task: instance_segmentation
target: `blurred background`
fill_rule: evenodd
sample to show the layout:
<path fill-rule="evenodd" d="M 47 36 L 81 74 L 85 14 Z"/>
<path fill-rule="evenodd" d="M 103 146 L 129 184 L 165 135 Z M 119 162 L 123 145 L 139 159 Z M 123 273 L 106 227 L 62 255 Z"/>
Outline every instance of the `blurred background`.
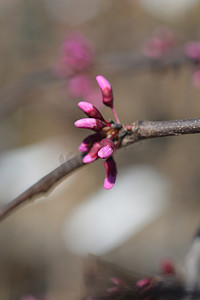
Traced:
<path fill-rule="evenodd" d="M 200 4 L 198 0 L 161 0 L 112 0 L 108 1 L 96 0 L 9 0 L 0 0 L 0 7 L 0 123 L 0 201 L 2 205 L 11 200 L 40 178 L 64 161 L 77 153 L 80 142 L 89 133 L 85 130 L 78 130 L 72 123 L 83 116 L 76 103 L 81 100 L 88 100 L 98 106 L 107 118 L 112 118 L 110 109 L 102 107 L 100 94 L 95 78 L 100 73 L 112 83 L 115 100 L 115 107 L 123 124 L 129 124 L 135 120 L 167 120 L 199 117 L 200 109 L 200 90 L 193 86 L 192 77 L 197 67 L 189 63 L 183 63 L 180 67 L 168 66 L 163 68 L 135 67 L 136 60 L 146 61 L 143 51 L 144 42 L 152 36 L 158 27 L 168 27 L 175 37 L 176 47 L 169 50 L 166 55 L 184 56 L 183 46 L 189 41 L 200 39 Z M 193 235 L 199 225 L 200 164 L 199 135 L 191 135 L 149 140 L 128 147 L 117 152 L 115 156 L 118 169 L 117 183 L 111 191 L 103 190 L 104 172 L 102 161 L 80 169 L 60 184 L 52 193 L 33 202 L 18 210 L 0 225 L 0 299 L 7 300 L 29 299 L 28 295 L 43 300 L 81 299 L 83 275 L 82 266 L 89 253 L 99 256 L 106 261 L 127 269 L 132 272 L 159 272 L 160 261 L 167 257 L 182 265 Z"/>

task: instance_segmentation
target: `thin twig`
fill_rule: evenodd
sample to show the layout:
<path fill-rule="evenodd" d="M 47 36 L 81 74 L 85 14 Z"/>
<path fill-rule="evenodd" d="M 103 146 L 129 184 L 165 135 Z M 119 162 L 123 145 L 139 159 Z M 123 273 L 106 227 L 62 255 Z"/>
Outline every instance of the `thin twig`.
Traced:
<path fill-rule="evenodd" d="M 54 73 L 51 69 L 41 69 L 29 73 L 24 75 L 24 76 L 13 84 L 5 88 L 0 91 L 0 120 L 5 118 L 8 115 L 14 111 L 23 104 L 26 99 L 24 99 L 24 96 L 35 90 L 42 87 L 47 83 L 54 81 L 62 80 L 57 76 Z"/>
<path fill-rule="evenodd" d="M 132 130 L 129 130 L 123 139 L 120 147 L 124 147 L 144 139 L 159 137 L 172 136 L 189 134 L 200 133 L 200 119 L 187 119 L 183 120 L 163 121 L 137 121 L 132 124 Z M 42 194 L 46 194 L 49 190 L 54 188 L 59 181 L 77 169 L 84 165 L 82 158 L 82 154 L 80 154 L 71 158 L 44 177 L 34 184 L 23 193 L 13 200 L 7 204 L 0 208 L 0 222 L 17 208 L 33 198 Z"/>

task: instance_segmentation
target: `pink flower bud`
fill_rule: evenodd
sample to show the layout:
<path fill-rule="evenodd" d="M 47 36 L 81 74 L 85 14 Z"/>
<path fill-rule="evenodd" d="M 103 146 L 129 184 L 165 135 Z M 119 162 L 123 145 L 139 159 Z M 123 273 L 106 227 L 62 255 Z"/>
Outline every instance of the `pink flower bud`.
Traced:
<path fill-rule="evenodd" d="M 110 84 L 107 80 L 107 79 L 100 75 L 99 74 L 96 78 L 98 84 L 101 90 L 103 98 L 103 103 L 107 106 L 111 107 L 112 109 L 113 105 L 113 97 L 112 88 Z"/>
<path fill-rule="evenodd" d="M 92 118 L 83 118 L 85 119 L 80 119 L 75 122 L 74 125 L 79 128 L 91 129 L 98 132 L 99 131 L 104 127 L 104 125 L 102 121 L 98 119 Z"/>
<path fill-rule="evenodd" d="M 171 275 L 175 274 L 175 268 L 173 262 L 171 260 L 165 259 L 167 260 L 163 260 L 161 263 L 161 269 L 163 273 L 163 274 L 167 275 Z"/>
<path fill-rule="evenodd" d="M 195 41 L 191 42 L 187 44 L 186 43 L 185 49 L 185 53 L 189 58 L 198 60 L 199 62 L 200 60 L 200 43 Z"/>
<path fill-rule="evenodd" d="M 136 283 L 137 288 L 138 287 L 139 288 L 143 288 L 150 284 L 152 281 L 152 279 L 148 278 L 144 278 L 140 280 Z"/>
<path fill-rule="evenodd" d="M 112 141 L 113 140 L 111 140 L 107 138 L 103 139 L 102 139 L 100 143 L 102 147 L 99 151 L 98 154 L 99 157 L 103 159 L 106 159 L 110 157 L 113 153 L 114 145 Z"/>
<path fill-rule="evenodd" d="M 93 143 L 99 141 L 101 139 L 101 135 L 98 133 L 96 133 L 88 136 L 84 139 L 79 147 L 79 151 L 83 152 L 87 152 L 89 150 Z"/>
<path fill-rule="evenodd" d="M 105 159 L 109 158 L 113 153 L 113 149 L 111 148 L 107 145 L 108 146 L 105 146 L 99 150 L 98 155 L 100 158 Z"/>
<path fill-rule="evenodd" d="M 99 111 L 95 106 L 88 102 L 82 101 L 78 103 L 79 108 L 88 116 L 94 118 L 99 119 L 103 121 L 104 121 L 104 118 L 103 117 Z"/>
<path fill-rule="evenodd" d="M 90 150 L 88 154 L 84 156 L 83 161 L 85 163 L 90 163 L 94 161 L 98 158 L 98 154 L 97 154 L 99 150 L 101 147 L 100 143 L 99 142 L 95 142 L 97 143 L 94 143 Z"/>
<path fill-rule="evenodd" d="M 104 183 L 104 188 L 108 190 L 112 188 L 114 186 L 116 179 L 117 174 L 117 170 L 116 167 L 115 162 L 111 156 L 110 158 L 109 158 L 104 162 L 104 166 L 106 171 L 106 177 Z"/>

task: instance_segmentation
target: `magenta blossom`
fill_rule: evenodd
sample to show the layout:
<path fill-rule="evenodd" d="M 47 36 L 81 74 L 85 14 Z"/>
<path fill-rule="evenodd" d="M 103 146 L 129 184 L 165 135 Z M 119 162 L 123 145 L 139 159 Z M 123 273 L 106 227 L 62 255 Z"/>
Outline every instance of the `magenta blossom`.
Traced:
<path fill-rule="evenodd" d="M 176 40 L 172 32 L 166 27 L 159 27 L 154 31 L 153 36 L 146 40 L 143 46 L 143 51 L 146 56 L 156 59 L 160 58 L 162 55 L 166 54 L 170 49 L 176 45 Z"/>
<path fill-rule="evenodd" d="M 111 189 L 114 185 L 116 180 L 117 172 L 116 166 L 115 162 L 113 158 L 113 154 L 116 149 L 120 143 L 120 132 L 123 126 L 121 125 L 118 117 L 113 106 L 113 97 L 112 88 L 110 84 L 103 76 L 99 75 L 96 78 L 101 90 L 104 104 L 110 107 L 114 115 L 117 125 L 113 121 L 107 122 L 97 108 L 93 104 L 83 101 L 78 103 L 79 108 L 88 116 L 88 118 L 80 119 L 74 123 L 76 127 L 90 129 L 97 133 L 90 135 L 84 139 L 80 146 L 79 145 L 79 150 L 85 154 L 83 161 L 85 163 L 90 163 L 98 159 L 98 158 L 105 159 L 104 165 L 106 173 L 106 177 L 104 183 L 104 189 Z"/>
<path fill-rule="evenodd" d="M 55 70 L 58 75 L 62 77 L 66 77 L 71 76 L 75 74 L 84 72 L 93 64 L 94 60 L 94 49 L 92 43 L 85 37 L 79 33 L 77 32 L 71 32 L 65 39 L 62 46 L 61 52 L 61 56 L 55 67 Z"/>
<path fill-rule="evenodd" d="M 79 71 L 83 71 L 89 67 L 90 67 L 93 61 L 94 57 L 94 50 L 92 45 L 90 41 L 85 37 L 79 33 L 77 32 L 73 32 L 67 36 L 63 44 L 61 52 L 62 52 L 62 56 L 65 60 L 65 62 L 70 70 L 72 71 L 70 72 Z"/>

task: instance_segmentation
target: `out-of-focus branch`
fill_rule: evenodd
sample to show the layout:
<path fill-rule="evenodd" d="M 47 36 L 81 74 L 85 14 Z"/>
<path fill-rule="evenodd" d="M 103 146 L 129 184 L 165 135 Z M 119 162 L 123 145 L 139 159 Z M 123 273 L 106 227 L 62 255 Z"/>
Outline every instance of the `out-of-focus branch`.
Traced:
<path fill-rule="evenodd" d="M 0 91 L 0 120 L 2 119 L 14 111 L 24 103 L 24 96 L 29 93 L 39 88 L 40 88 L 46 84 L 51 82 L 61 80 L 53 72 L 51 69 L 47 69 L 43 70 L 39 70 L 29 73 L 25 75 L 19 80 L 10 86 Z"/>
<path fill-rule="evenodd" d="M 114 73 L 121 72 L 120 73 L 148 70 L 146 69 L 155 70 L 161 70 L 167 68 L 177 68 L 184 65 L 188 65 L 197 64 L 197 61 L 188 58 L 179 50 L 171 53 L 163 56 L 158 59 L 154 59 L 143 56 L 137 56 L 129 53 L 121 54 L 109 54 L 99 59 L 96 63 L 95 68 L 98 69 L 98 73 L 101 73 L 105 72 L 110 73 Z M 0 120 L 2 119 L 14 111 L 24 103 L 24 96 L 32 91 L 41 87 L 45 84 L 49 83 L 64 80 L 54 74 L 53 70 L 49 68 L 50 69 L 39 70 L 29 73 L 25 75 L 19 80 L 12 85 L 6 88 L 0 92 Z"/>
<path fill-rule="evenodd" d="M 140 71 L 148 70 L 157 71 L 168 68 L 172 68 L 176 69 L 182 66 L 189 65 L 193 65 L 198 64 L 198 61 L 189 58 L 185 55 L 181 49 L 176 49 L 168 54 L 164 55 L 159 58 L 155 59 L 144 56 L 138 55 L 134 55 L 129 53 L 115 54 L 108 54 L 101 59 L 99 65 L 99 69 L 102 69 L 107 72 L 120 72 L 120 73 Z"/>
<path fill-rule="evenodd" d="M 185 120 L 163 121 L 139 121 L 133 122 L 132 127 L 133 128 L 126 132 L 124 132 L 124 137 L 122 140 L 121 147 L 124 147 L 144 139 L 159 137 L 172 136 L 189 134 L 200 133 L 200 119 L 187 119 Z M 0 222 L 17 208 L 31 199 L 46 193 L 51 189 L 53 189 L 59 181 L 72 172 L 77 169 L 84 165 L 82 161 L 82 155 L 80 154 L 71 158 L 34 184 L 28 189 L 23 193 L 13 200 L 7 204 L 0 208 Z"/>
<path fill-rule="evenodd" d="M 21 194 L 12 201 L 0 208 L 0 222 L 17 208 L 26 202 L 32 199 L 37 196 L 39 196 L 48 192 L 58 184 L 65 177 L 80 167 L 83 166 L 82 158 L 82 154 L 73 157 L 68 160 L 58 167 L 42 178 Z"/>

